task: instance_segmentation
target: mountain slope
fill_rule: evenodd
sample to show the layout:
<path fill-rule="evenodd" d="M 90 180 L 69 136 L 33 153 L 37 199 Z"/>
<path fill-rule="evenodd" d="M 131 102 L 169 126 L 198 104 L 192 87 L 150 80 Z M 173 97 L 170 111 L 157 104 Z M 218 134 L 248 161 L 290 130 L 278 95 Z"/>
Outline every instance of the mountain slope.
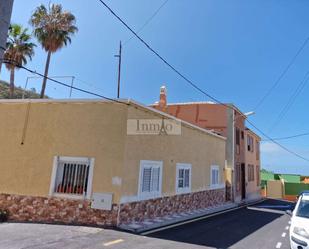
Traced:
<path fill-rule="evenodd" d="M 35 92 L 35 89 L 28 90 L 24 90 L 24 89 L 19 87 L 15 87 L 14 96 L 13 98 L 16 99 L 21 99 L 24 93 L 24 98 L 38 99 L 40 96 L 39 94 Z M 0 99 L 9 99 L 9 85 L 7 82 L 0 80 Z"/>

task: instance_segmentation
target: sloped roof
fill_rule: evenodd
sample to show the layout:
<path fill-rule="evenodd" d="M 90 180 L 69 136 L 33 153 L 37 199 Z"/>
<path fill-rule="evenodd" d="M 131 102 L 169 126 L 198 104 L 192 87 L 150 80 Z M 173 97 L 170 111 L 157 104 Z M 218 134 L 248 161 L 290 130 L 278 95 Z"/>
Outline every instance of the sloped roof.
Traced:
<path fill-rule="evenodd" d="M 262 170 L 261 175 L 261 180 L 266 180 L 264 181 L 270 180 L 274 180 L 275 178 L 275 174 L 268 172 L 263 172 Z"/>
<path fill-rule="evenodd" d="M 300 175 L 286 174 L 279 174 L 279 178 L 284 180 L 285 182 L 294 183 L 299 183 L 301 182 L 300 177 Z"/>
<path fill-rule="evenodd" d="M 202 132 L 217 138 L 224 140 L 226 140 L 226 138 L 213 132 L 213 131 L 206 129 L 204 129 L 200 127 L 185 121 L 177 118 L 164 112 L 162 112 L 154 108 L 145 105 L 131 99 L 108 99 L 110 100 L 102 99 L 0 99 L 0 104 L 21 103 L 80 103 L 78 104 L 93 102 L 93 103 L 98 102 L 107 102 L 115 104 L 124 104 L 134 106 L 151 112 L 156 114 L 173 120 L 178 121 L 183 125 L 184 125 L 195 130 L 198 130 Z"/>

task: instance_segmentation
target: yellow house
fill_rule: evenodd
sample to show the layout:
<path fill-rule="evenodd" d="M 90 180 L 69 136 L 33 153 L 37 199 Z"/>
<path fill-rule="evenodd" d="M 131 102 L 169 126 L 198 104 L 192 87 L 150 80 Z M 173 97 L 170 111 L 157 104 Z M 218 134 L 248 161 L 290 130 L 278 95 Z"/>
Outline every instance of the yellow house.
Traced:
<path fill-rule="evenodd" d="M 96 100 L 0 100 L 0 148 L 1 154 L 0 169 L 0 209 L 8 209 L 12 220 L 104 225 L 115 226 L 124 223 L 217 205 L 225 202 L 224 166 L 225 162 L 225 138 L 154 109 L 129 100 L 114 101 Z"/>

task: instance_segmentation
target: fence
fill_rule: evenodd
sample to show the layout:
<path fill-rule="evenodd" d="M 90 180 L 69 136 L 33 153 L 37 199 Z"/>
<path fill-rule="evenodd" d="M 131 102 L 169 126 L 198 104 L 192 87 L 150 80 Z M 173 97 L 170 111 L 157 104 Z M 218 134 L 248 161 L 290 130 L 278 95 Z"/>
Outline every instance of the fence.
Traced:
<path fill-rule="evenodd" d="M 305 190 L 309 190 L 309 184 L 301 183 L 291 183 L 285 182 L 284 186 L 285 192 L 285 199 L 293 201 L 295 201 L 297 197 L 301 192 Z"/>

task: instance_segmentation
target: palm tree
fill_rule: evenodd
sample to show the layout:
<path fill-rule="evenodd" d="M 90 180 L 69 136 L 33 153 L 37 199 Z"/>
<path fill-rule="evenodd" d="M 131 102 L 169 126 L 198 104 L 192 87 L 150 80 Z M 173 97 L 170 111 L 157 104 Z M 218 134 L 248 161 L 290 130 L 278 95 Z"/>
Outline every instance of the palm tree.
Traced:
<path fill-rule="evenodd" d="M 67 11 L 63 11 L 61 4 L 54 4 L 50 5 L 48 10 L 43 4 L 37 7 L 30 19 L 30 23 L 34 28 L 34 34 L 44 49 L 47 53 L 47 57 L 44 75 L 40 97 L 43 98 L 45 93 L 46 84 L 50 62 L 51 54 L 54 53 L 71 42 L 71 35 L 78 31 L 77 27 L 75 25 L 76 20 L 74 15 Z"/>
<path fill-rule="evenodd" d="M 4 59 L 10 62 L 6 63 L 6 67 L 10 72 L 10 98 L 13 98 L 14 92 L 14 87 L 15 69 L 17 69 L 21 66 L 26 65 L 29 57 L 31 61 L 34 54 L 34 48 L 36 45 L 30 41 L 32 36 L 28 32 L 28 28 L 24 28 L 20 25 L 16 24 L 12 24 L 10 27 L 6 47 L 4 54 Z"/>

